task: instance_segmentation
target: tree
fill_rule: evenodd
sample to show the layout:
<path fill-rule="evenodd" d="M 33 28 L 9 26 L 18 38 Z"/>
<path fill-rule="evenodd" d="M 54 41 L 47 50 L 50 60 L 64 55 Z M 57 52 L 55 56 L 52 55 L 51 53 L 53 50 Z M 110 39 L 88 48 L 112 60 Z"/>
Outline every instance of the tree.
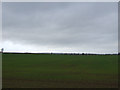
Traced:
<path fill-rule="evenodd" d="M 4 49 L 3 47 L 1 50 L 1 53 L 3 53 Z"/>
<path fill-rule="evenodd" d="M 84 53 L 81 54 L 84 55 Z"/>

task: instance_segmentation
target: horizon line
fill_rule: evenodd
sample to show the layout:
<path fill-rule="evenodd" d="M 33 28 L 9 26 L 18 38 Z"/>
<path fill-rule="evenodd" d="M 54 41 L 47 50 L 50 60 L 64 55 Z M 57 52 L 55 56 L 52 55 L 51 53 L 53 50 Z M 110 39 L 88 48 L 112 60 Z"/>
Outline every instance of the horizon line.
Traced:
<path fill-rule="evenodd" d="M 18 52 L 12 51 L 14 52 L 9 51 L 11 52 L 7 51 L 3 51 L 3 53 L 29 53 L 38 54 L 36 53 L 40 54 L 44 53 L 42 54 L 119 54 L 119 52 L 117 53 L 98 53 L 86 52 Z"/>

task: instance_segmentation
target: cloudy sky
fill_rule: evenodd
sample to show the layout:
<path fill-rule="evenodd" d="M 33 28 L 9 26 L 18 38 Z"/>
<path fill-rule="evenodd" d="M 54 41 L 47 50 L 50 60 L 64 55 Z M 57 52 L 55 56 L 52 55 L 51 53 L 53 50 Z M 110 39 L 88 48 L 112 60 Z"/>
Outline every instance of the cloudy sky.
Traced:
<path fill-rule="evenodd" d="M 19 3 L 11 2 L 4 2 L 2 5 L 2 12 L 3 36 L 3 46 L 5 51 L 13 52 L 66 52 L 87 53 L 117 53 L 118 51 L 118 13 L 118 9 L 117 2 L 64 2 L 56 2 L 58 3 L 52 2 L 17 2 Z"/>

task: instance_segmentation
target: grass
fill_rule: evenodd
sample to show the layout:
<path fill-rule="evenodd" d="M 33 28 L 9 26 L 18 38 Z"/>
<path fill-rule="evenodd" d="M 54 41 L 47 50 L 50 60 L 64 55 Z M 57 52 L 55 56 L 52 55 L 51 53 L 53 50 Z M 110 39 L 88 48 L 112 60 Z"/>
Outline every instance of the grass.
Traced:
<path fill-rule="evenodd" d="M 105 88 L 105 87 L 109 88 L 113 88 L 117 87 L 117 83 L 118 79 L 117 77 L 118 75 L 118 68 L 117 64 L 118 60 L 118 56 L 116 55 L 58 55 L 30 54 L 3 54 L 3 88 L 95 88 Z"/>

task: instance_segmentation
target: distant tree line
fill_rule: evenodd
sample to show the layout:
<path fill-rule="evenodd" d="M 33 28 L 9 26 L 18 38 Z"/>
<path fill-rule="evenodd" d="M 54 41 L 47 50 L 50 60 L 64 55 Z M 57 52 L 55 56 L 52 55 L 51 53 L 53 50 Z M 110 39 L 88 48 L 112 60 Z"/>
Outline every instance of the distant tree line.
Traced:
<path fill-rule="evenodd" d="M 57 55 L 120 55 L 120 53 L 116 54 L 102 54 L 90 53 L 32 53 L 26 52 L 22 53 L 18 52 L 4 52 L 4 54 L 44 54 Z"/>

